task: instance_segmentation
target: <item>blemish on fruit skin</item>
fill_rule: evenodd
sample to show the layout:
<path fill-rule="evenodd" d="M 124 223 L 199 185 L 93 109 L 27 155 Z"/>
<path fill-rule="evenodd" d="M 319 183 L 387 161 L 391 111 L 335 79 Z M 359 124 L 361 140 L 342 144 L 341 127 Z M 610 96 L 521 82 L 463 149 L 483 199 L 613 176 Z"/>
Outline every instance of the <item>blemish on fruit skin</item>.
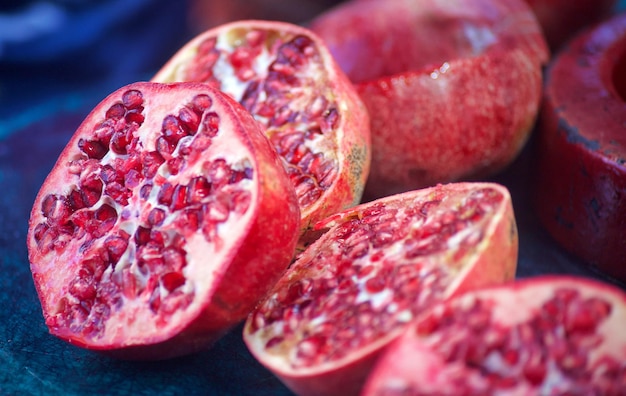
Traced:
<path fill-rule="evenodd" d="M 596 151 L 600 149 L 600 143 L 596 140 L 592 140 L 588 139 L 580 134 L 578 128 L 571 126 L 567 122 L 563 117 L 559 117 L 558 130 L 563 132 L 566 136 L 567 142 L 575 144 L 579 144 L 592 151 Z"/>
<path fill-rule="evenodd" d="M 600 204 L 596 198 L 595 197 L 591 199 L 588 206 L 591 208 L 593 215 L 594 213 L 597 218 L 601 217 L 600 212 L 601 209 Z"/>
<path fill-rule="evenodd" d="M 574 224 L 570 221 L 566 220 L 563 216 L 563 209 L 561 206 L 557 206 L 556 208 L 554 217 L 557 224 L 561 225 L 563 228 L 570 229 L 574 229 Z"/>

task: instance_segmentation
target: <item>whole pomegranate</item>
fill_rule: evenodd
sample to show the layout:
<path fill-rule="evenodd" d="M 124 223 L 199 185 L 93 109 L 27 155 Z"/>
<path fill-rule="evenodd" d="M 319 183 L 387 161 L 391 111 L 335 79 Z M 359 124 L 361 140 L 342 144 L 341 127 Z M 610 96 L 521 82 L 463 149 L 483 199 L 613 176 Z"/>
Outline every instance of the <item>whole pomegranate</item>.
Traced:
<path fill-rule="evenodd" d="M 295 193 L 275 152 L 252 117 L 235 101 L 207 85 L 198 83 L 164 84 L 139 82 L 120 88 L 102 101 L 86 118 L 72 137 L 40 189 L 32 208 L 27 241 L 33 278 L 42 306 L 45 322 L 51 333 L 75 345 L 130 359 L 155 359 L 171 357 L 195 351 L 210 344 L 246 316 L 290 263 L 298 237 L 299 211 Z"/>
<path fill-rule="evenodd" d="M 422 311 L 436 302 L 468 290 L 512 279 L 516 270 L 518 241 L 516 225 L 508 191 L 500 185 L 488 183 L 458 183 L 438 186 L 388 197 L 349 209 L 318 223 L 317 228 L 329 229 L 302 253 L 246 321 L 243 338 L 252 354 L 298 395 L 357 395 L 377 355 Z"/>
<path fill-rule="evenodd" d="M 263 126 L 266 134 L 278 152 L 297 193 L 301 210 L 303 232 L 317 221 L 360 202 L 365 182 L 369 173 L 370 155 L 370 134 L 368 113 L 351 83 L 337 65 L 323 42 L 309 30 L 289 23 L 266 21 L 245 20 L 222 25 L 201 34 L 186 44 L 151 80 L 160 82 L 183 81 L 199 81 L 211 84 L 239 101 Z"/>
<path fill-rule="evenodd" d="M 368 380 L 362 396 L 387 395 L 438 395 L 593 395 L 616 396 L 626 394 L 626 336 L 622 328 L 626 322 L 626 293 L 610 285 L 588 279 L 565 276 L 541 276 L 468 293 L 436 306 L 421 317 L 385 351 Z"/>
<path fill-rule="evenodd" d="M 340 5 L 320 15 L 311 22 L 310 28 L 324 39 L 338 63 L 353 82 L 370 113 L 372 137 L 372 165 L 365 192 L 366 199 L 457 180 L 483 177 L 501 171 L 516 157 L 527 140 L 537 115 L 542 90 L 542 65 L 548 60 L 548 50 L 540 27 L 529 6 L 520 0 L 354 0 Z"/>
<path fill-rule="evenodd" d="M 626 46 L 626 12 L 580 34 L 554 58 L 547 71 L 544 104 L 536 141 L 534 201 L 539 219 L 555 240 L 569 252 L 614 277 L 626 282 Z"/>

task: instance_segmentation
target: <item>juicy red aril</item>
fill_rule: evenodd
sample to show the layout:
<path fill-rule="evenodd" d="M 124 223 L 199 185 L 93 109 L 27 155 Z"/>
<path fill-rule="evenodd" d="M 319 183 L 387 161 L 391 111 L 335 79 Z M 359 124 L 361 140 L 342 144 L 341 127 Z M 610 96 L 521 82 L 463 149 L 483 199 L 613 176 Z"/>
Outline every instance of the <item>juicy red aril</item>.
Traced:
<path fill-rule="evenodd" d="M 333 360 L 339 359 L 352 349 L 367 344 L 404 325 L 426 307 L 441 299 L 452 274 L 446 267 L 438 264 L 449 251 L 464 257 L 468 253 L 466 240 L 471 239 L 474 245 L 483 237 L 476 224 L 490 211 L 497 207 L 503 198 L 478 192 L 476 197 L 471 196 L 449 207 L 443 204 L 445 198 L 430 200 L 420 199 L 401 208 L 381 204 L 372 206 L 333 229 L 333 235 L 310 261 L 294 263 L 294 269 L 302 280 L 289 285 L 281 285 L 255 313 L 252 323 L 268 332 L 268 345 L 279 349 L 289 345 L 295 347 L 294 358 L 289 362 L 295 367 L 305 367 L 320 363 L 319 359 Z M 423 246 L 421 254 L 407 254 L 407 246 Z M 427 220 L 421 212 L 427 206 L 430 213 Z M 304 279 L 311 283 L 304 288 Z M 430 255 L 424 259 L 427 249 Z M 328 263 L 344 263 L 335 266 Z M 482 322 L 473 325 L 480 328 Z M 299 320 L 292 320 L 295 314 Z"/>
<path fill-rule="evenodd" d="M 101 159 L 105 156 L 108 151 L 107 147 L 103 143 L 99 141 L 86 141 L 83 139 L 81 139 L 78 144 L 80 149 L 90 158 L 97 159 Z"/>
<path fill-rule="evenodd" d="M 458 385 L 485 394 L 496 393 L 522 381 L 526 381 L 535 388 L 557 386 L 560 394 L 571 392 L 578 394 L 607 394 L 608 389 L 596 382 L 606 369 L 597 364 L 591 365 L 592 349 L 600 342 L 596 330 L 610 316 L 611 304 L 607 301 L 594 297 L 584 297 L 574 289 L 559 289 L 534 315 L 525 321 L 511 325 L 499 325 L 498 320 L 492 317 L 492 309 L 489 303 L 478 298 L 438 311 L 421 320 L 415 328 L 420 337 L 448 363 L 462 362 L 470 369 L 470 373 L 464 372 L 466 377 L 458 378 Z M 549 378 L 561 378 L 555 385 L 543 384 Z M 626 364 L 621 363 L 622 370 L 626 370 Z"/>
<path fill-rule="evenodd" d="M 122 97 L 122 102 L 125 107 L 129 109 L 133 110 L 137 109 L 141 107 L 143 103 L 143 95 L 140 91 L 136 90 L 127 90 Z"/>

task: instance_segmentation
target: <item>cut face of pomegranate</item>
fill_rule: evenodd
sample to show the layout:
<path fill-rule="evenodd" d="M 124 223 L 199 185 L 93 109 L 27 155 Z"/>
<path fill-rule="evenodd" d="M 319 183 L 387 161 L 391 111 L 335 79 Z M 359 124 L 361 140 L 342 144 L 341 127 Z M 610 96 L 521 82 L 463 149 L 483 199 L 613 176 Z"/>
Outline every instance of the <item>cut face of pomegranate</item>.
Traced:
<path fill-rule="evenodd" d="M 514 278 L 517 260 L 517 231 L 509 194 L 503 186 L 487 183 L 460 183 L 439 186 L 380 199 L 337 214 L 319 223 L 316 228 L 328 228 L 327 232 L 305 250 L 245 322 L 244 340 L 253 355 L 299 395 L 336 395 L 357 394 L 376 356 L 420 312 L 434 303 L 466 290 L 497 283 Z"/>
<path fill-rule="evenodd" d="M 626 224 L 626 13 L 615 17 L 579 35 L 554 58 L 547 71 L 544 105 L 536 142 L 535 185 L 534 192 L 535 206 L 539 219 L 555 240 L 569 252 L 611 276 L 626 282 L 626 240 L 625 236 Z"/>
<path fill-rule="evenodd" d="M 314 19 L 310 26 L 326 43 L 342 68 L 354 83 L 370 114 L 372 137 L 372 165 L 365 192 L 365 198 L 370 199 L 445 182 L 482 178 L 502 170 L 516 157 L 526 141 L 535 122 L 541 97 L 542 81 L 542 65 L 548 60 L 548 51 L 541 29 L 528 5 L 518 0 L 353 0 L 341 4 Z"/>
<path fill-rule="evenodd" d="M 239 101 L 260 123 L 279 154 L 296 191 L 300 204 L 303 230 L 325 217 L 359 203 L 369 170 L 370 154 L 369 116 L 355 89 L 337 65 L 321 40 L 308 30 L 288 23 L 260 21 L 240 21 L 223 25 L 205 32 L 187 43 L 151 80 L 160 82 L 183 81 L 199 81 L 211 84 Z"/>
<path fill-rule="evenodd" d="M 364 396 L 383 395 L 603 395 L 622 395 L 626 389 L 626 338 L 623 327 L 626 322 L 626 296 L 623 291 L 603 283 L 582 278 L 543 276 L 467 293 L 438 305 L 424 315 L 388 348 L 377 363 L 365 387 Z"/>
<path fill-rule="evenodd" d="M 46 323 L 51 333 L 74 344 L 131 359 L 165 358 L 194 351 L 211 343 L 244 317 L 277 279 L 292 259 L 298 234 L 299 210 L 294 191 L 275 152 L 252 117 L 237 103 L 217 90 L 198 83 L 165 84 L 135 83 L 122 88 L 108 96 L 90 113 L 74 134 L 41 188 L 32 208 L 27 242 L 33 278 L 40 298 Z"/>

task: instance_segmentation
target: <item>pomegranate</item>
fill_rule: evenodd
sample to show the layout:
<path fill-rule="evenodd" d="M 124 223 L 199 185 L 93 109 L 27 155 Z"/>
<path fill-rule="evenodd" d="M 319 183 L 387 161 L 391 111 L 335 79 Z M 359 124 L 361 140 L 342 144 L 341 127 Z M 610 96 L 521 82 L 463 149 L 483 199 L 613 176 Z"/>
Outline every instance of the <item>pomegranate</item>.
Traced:
<path fill-rule="evenodd" d="M 623 395 L 626 391 L 626 338 L 623 327 L 626 322 L 626 295 L 622 290 L 598 281 L 568 276 L 548 276 L 544 275 L 467 293 L 461 296 L 436 305 L 407 329 L 405 333 L 390 345 L 376 365 L 364 389 L 363 396 L 384 395 Z"/>
<path fill-rule="evenodd" d="M 539 25 L 529 6 L 521 0 L 353 0 L 340 5 L 320 15 L 311 22 L 310 28 L 325 40 L 336 60 L 354 83 L 371 116 L 372 156 L 371 170 L 365 192 L 366 199 L 451 181 L 479 178 L 494 174 L 506 167 L 518 154 L 526 142 L 537 115 L 542 90 L 542 65 L 548 60 L 548 50 Z"/>
<path fill-rule="evenodd" d="M 315 227 L 329 229 L 302 253 L 245 322 L 243 339 L 253 355 L 298 395 L 344 395 L 357 394 L 379 352 L 401 333 L 403 328 L 420 312 L 435 302 L 468 290 L 512 279 L 516 270 L 518 241 L 516 226 L 509 193 L 503 186 L 491 183 L 457 183 L 437 186 L 387 197 L 346 210 L 318 223 Z"/>
<path fill-rule="evenodd" d="M 165 84 L 138 82 L 121 88 L 103 100 L 85 119 L 66 146 L 36 197 L 31 214 L 27 242 L 33 278 L 41 302 L 46 325 L 51 333 L 73 344 L 128 359 L 161 359 L 189 353 L 209 345 L 246 316 L 292 261 L 298 233 L 299 210 L 295 193 L 275 152 L 252 117 L 235 101 L 207 85 L 197 83 Z"/>
<path fill-rule="evenodd" d="M 369 172 L 370 152 L 369 116 L 353 86 L 336 64 L 323 42 L 307 29 L 289 23 L 247 20 L 222 25 L 201 34 L 190 41 L 154 76 L 153 81 L 200 81 L 210 83 L 235 98 L 261 123 L 280 156 L 297 193 L 301 210 L 303 234 L 316 221 L 360 202 L 365 182 Z"/>
<path fill-rule="evenodd" d="M 551 48 L 556 51 L 582 29 L 588 26 L 599 22 L 609 17 L 612 13 L 617 2 L 616 0 L 526 0 L 533 10 L 541 26 L 547 41 Z"/>
<path fill-rule="evenodd" d="M 575 256 L 616 278 L 626 281 L 626 239 L 623 234 L 626 227 L 626 12 L 581 34 L 555 57 L 547 72 L 544 106 L 535 146 L 536 151 L 534 200 L 539 219 L 556 241 Z"/>

